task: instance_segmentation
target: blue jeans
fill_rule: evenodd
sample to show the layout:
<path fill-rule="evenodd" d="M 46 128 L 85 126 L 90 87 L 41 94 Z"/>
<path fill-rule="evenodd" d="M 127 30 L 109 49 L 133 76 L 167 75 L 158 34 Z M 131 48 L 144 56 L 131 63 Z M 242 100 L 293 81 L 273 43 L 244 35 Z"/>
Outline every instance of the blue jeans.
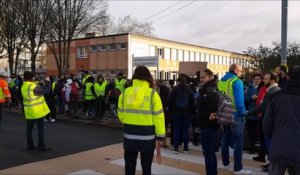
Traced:
<path fill-rule="evenodd" d="M 202 143 L 201 141 L 204 157 L 205 157 L 206 175 L 217 175 L 217 160 L 215 152 L 216 152 L 216 148 L 215 150 L 217 143 L 217 133 L 218 129 L 216 128 L 203 128 L 202 130 L 201 128 L 201 133 Z"/>
<path fill-rule="evenodd" d="M 189 128 L 191 124 L 192 118 L 193 117 L 189 114 L 186 114 L 182 115 L 174 114 L 173 118 L 174 120 L 174 136 L 173 134 L 174 149 L 178 149 L 179 141 L 180 143 L 181 137 L 182 137 L 184 145 L 184 149 L 186 150 L 188 149 L 189 135 Z"/>
<path fill-rule="evenodd" d="M 229 156 L 229 146 L 233 146 L 234 152 L 234 171 L 239 171 L 243 169 L 242 161 L 242 157 L 244 140 L 244 131 L 245 121 L 245 117 L 236 117 L 235 120 L 236 120 L 236 124 L 231 126 L 222 126 L 222 141 L 221 152 L 223 165 L 227 166 L 228 165 L 230 164 Z"/>
<path fill-rule="evenodd" d="M 35 122 L 36 123 L 38 131 L 38 147 L 41 148 L 45 148 L 44 135 L 44 117 L 37 119 L 30 119 L 32 120 L 27 119 L 26 133 L 27 139 L 27 147 L 29 148 L 33 148 L 34 146 L 33 140 L 32 138 L 32 134 L 34 126 Z"/>

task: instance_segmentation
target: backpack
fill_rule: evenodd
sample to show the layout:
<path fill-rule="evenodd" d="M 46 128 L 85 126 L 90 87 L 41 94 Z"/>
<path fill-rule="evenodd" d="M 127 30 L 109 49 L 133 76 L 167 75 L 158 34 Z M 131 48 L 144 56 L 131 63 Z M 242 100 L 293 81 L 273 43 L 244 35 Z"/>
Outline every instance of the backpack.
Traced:
<path fill-rule="evenodd" d="M 79 90 L 76 86 L 76 82 L 72 82 L 71 85 L 71 94 L 79 94 Z"/>
<path fill-rule="evenodd" d="M 217 94 L 219 98 L 218 104 L 217 119 L 218 123 L 224 125 L 231 125 L 235 124 L 234 115 L 235 110 L 232 99 L 227 95 L 226 94 L 219 91 L 218 90 Z"/>
<path fill-rule="evenodd" d="M 176 107 L 181 108 L 187 108 L 189 104 L 189 97 L 188 90 L 184 88 L 178 88 L 177 90 L 175 103 Z"/>

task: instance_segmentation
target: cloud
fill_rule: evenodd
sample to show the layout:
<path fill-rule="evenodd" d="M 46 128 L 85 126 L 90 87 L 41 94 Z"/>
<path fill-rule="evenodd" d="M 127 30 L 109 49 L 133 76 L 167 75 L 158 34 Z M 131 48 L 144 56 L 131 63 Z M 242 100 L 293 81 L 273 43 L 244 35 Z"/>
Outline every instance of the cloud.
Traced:
<path fill-rule="evenodd" d="M 281 22 L 281 1 L 196 1 L 196 2 L 162 19 L 155 22 L 154 26 L 156 30 L 156 36 L 161 38 L 200 45 L 207 47 L 211 47 L 239 52 L 245 51 L 248 47 L 256 47 L 261 43 L 270 47 L 273 41 L 280 42 Z M 122 3 L 121 8 L 110 6 L 120 11 L 125 11 L 140 19 L 144 19 L 169 6 L 175 2 L 173 1 L 132 1 L 129 3 Z M 300 41 L 300 35 L 298 35 L 300 28 L 300 17 L 299 13 L 300 9 L 300 1 L 290 1 L 289 5 L 288 42 Z M 189 3 L 184 1 L 177 6 L 179 7 Z M 172 11 L 170 10 L 160 16 Z"/>

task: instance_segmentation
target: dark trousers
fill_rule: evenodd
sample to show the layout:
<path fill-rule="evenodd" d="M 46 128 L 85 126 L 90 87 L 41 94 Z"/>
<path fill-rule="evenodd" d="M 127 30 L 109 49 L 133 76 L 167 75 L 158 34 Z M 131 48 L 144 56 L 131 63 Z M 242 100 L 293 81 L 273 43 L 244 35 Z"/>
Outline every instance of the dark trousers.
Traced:
<path fill-rule="evenodd" d="M 135 175 L 136 169 L 136 164 L 137 160 L 138 152 L 134 151 L 126 151 L 126 149 L 124 153 L 125 165 L 125 175 Z M 154 149 L 153 151 L 143 152 L 141 152 L 141 158 L 142 174 L 145 175 L 151 175 L 151 167 L 153 159 L 154 153 Z"/>
<path fill-rule="evenodd" d="M 187 114 L 183 115 L 179 115 L 175 114 L 174 117 L 174 134 L 173 139 L 174 145 L 174 149 L 178 149 L 178 147 L 180 142 L 180 138 L 182 135 L 183 139 L 184 147 L 185 150 L 188 149 L 189 135 L 189 128 L 191 124 L 191 119 L 192 121 L 191 115 Z"/>
<path fill-rule="evenodd" d="M 255 146 L 257 135 L 257 121 L 255 120 L 247 120 L 247 127 L 248 131 L 249 145 L 250 151 L 254 151 L 255 150 Z"/>
<path fill-rule="evenodd" d="M 57 111 L 56 107 L 56 103 L 54 99 L 53 101 L 47 101 L 47 104 L 49 108 L 50 112 L 46 117 L 47 121 L 48 120 L 51 118 L 52 119 L 56 119 Z"/>
<path fill-rule="evenodd" d="M 34 147 L 34 145 L 32 137 L 32 133 L 34 126 L 35 122 L 36 123 L 38 131 L 38 147 L 41 148 L 45 148 L 44 135 L 44 119 L 42 116 L 42 118 L 30 120 L 27 119 L 26 121 L 27 121 L 26 133 L 27 137 L 27 144 L 28 148 L 30 148 Z"/>
<path fill-rule="evenodd" d="M 2 115 L 2 109 L 3 105 L 2 104 L 4 103 L 0 103 L 0 126 L 1 128 Z"/>
<path fill-rule="evenodd" d="M 105 110 L 105 100 L 103 96 L 100 96 L 96 98 L 95 103 L 95 121 L 99 120 L 100 121 L 102 120 Z"/>
<path fill-rule="evenodd" d="M 259 119 L 258 122 L 259 131 L 260 139 L 260 147 L 259 156 L 261 157 L 265 157 L 266 153 L 266 144 L 263 130 L 262 129 L 263 123 L 263 119 Z"/>
<path fill-rule="evenodd" d="M 218 145 L 217 141 L 217 137 L 218 129 L 216 128 L 205 128 L 201 129 L 202 146 L 203 152 L 205 158 L 206 174 L 207 175 L 217 175 L 217 165 L 216 150 L 216 146 Z"/>

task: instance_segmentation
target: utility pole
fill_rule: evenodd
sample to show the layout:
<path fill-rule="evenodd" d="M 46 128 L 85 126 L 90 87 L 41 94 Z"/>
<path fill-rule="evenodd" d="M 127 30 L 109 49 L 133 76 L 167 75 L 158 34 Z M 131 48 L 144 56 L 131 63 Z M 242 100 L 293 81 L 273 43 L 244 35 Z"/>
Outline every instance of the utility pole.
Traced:
<path fill-rule="evenodd" d="M 288 0 L 282 0 L 282 13 L 281 30 L 281 64 L 287 64 L 287 29 L 288 13 Z"/>

